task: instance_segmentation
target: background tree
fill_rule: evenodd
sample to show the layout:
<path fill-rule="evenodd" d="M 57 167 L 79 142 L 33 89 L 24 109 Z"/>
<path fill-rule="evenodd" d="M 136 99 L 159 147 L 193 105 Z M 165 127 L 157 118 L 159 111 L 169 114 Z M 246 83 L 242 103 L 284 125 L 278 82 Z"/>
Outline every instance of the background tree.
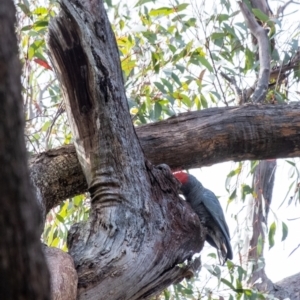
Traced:
<path fill-rule="evenodd" d="M 230 107 L 232 98 L 239 104 L 246 103 L 257 86 L 252 100 L 284 103 L 287 99 L 294 100 L 293 84 L 297 83 L 298 51 L 297 39 L 291 39 L 282 59 L 277 42 L 280 38 L 279 23 L 274 22 L 283 15 L 285 6 L 279 7 L 276 15 L 269 18 L 269 12 L 265 10 L 266 2 L 254 3 L 252 13 L 247 18 L 247 26 L 251 29 L 251 16 L 256 15 L 260 36 L 251 39 L 248 31 L 242 20 L 238 9 L 225 0 L 219 7 L 222 11 L 213 15 L 204 15 L 206 10 L 191 3 L 194 12 L 198 13 L 197 18 L 192 18 L 188 4 L 173 3 L 168 6 L 158 8 L 149 6 L 150 1 L 139 1 L 137 5 L 139 21 L 135 25 L 143 24 L 142 28 L 126 31 L 131 19 L 122 18 L 122 14 L 126 14 L 126 8 L 107 3 L 114 15 L 113 27 L 117 33 L 117 37 L 133 121 L 136 125 L 161 119 L 168 115 L 175 116 L 179 111 L 205 108 L 215 105 L 224 107 L 185 114 L 160 123 L 138 127 L 137 132 L 146 156 L 153 163 L 167 162 L 172 168 L 192 168 L 228 160 L 260 159 L 279 157 L 294 157 L 299 155 L 297 130 L 298 106 L 277 105 L 259 107 L 253 106 Z M 39 77 L 52 76 L 51 68 L 44 53 L 45 45 L 43 37 L 50 17 L 55 11 L 54 6 L 31 8 L 27 2 L 18 4 L 28 18 L 21 31 L 29 34 L 20 36 L 24 51 L 24 75 L 25 101 L 31 121 L 26 128 L 30 150 L 47 149 L 62 142 L 68 143 L 71 137 L 68 127 L 64 123 L 63 105 L 58 102 L 60 98 L 57 83 L 48 77 L 47 84 L 43 89 L 36 89 L 35 84 L 40 85 Z M 43 198 L 47 211 L 65 199 L 86 190 L 86 185 L 76 159 L 74 149 L 70 146 L 40 154 L 31 161 L 32 177 Z M 75 220 L 81 220 L 87 216 L 87 208 L 83 204 L 90 199 L 78 195 L 73 201 L 67 201 L 58 208 L 56 214 L 49 215 L 50 226 L 46 226 L 45 238 L 49 244 L 65 248 L 64 239 L 67 230 L 63 227 L 51 226 L 56 222 L 67 225 Z M 254 292 L 241 287 L 249 275 L 241 267 L 229 263 L 230 277 L 224 278 L 217 266 L 209 270 L 231 288 L 233 294 L 246 296 Z M 264 47 L 259 47 L 260 53 L 250 47 L 250 42 L 260 46 L 260 37 L 266 37 L 266 30 L 261 27 L 267 27 L 272 44 L 272 59 L 263 60 L 268 53 Z M 83 56 L 76 55 L 79 67 L 75 73 L 85 80 L 89 69 L 83 68 Z M 263 241 L 263 232 L 256 232 L 256 239 L 252 239 L 251 250 L 259 249 L 255 244 L 260 245 Z M 242 197 L 247 194 L 260 195 L 253 190 L 257 185 L 257 178 L 253 187 L 242 185 Z M 187 295 L 191 292 L 191 285 L 175 287 L 175 292 Z M 229 174 L 229 178 L 239 177 L 244 166 L 240 166 Z M 238 196 L 236 186 L 230 192 L 229 202 Z M 43 67 L 38 73 L 31 73 L 31 68 L 37 64 Z M 50 122 L 45 116 L 49 112 L 55 114 Z M 45 93 L 51 97 L 50 103 L 42 98 Z M 269 82 L 268 63 L 273 66 Z M 253 255 L 256 260 L 263 252 L 257 252 Z M 81 99 L 83 92 L 80 88 L 77 99 Z M 270 230 L 269 237 L 271 241 L 275 230 Z M 255 75 L 260 71 L 258 83 Z M 253 220 L 261 219 L 259 213 Z M 78 86 L 83 87 L 80 80 Z M 41 130 L 36 131 L 38 125 Z"/>

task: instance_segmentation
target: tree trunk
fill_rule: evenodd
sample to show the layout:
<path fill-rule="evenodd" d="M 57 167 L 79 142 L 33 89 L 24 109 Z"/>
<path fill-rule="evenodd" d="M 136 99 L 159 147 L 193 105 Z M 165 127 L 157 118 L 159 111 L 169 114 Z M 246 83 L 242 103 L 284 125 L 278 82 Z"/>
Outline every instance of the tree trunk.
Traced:
<path fill-rule="evenodd" d="M 15 34 L 15 8 L 12 0 L 2 0 L 0 14 L 0 164 L 1 168 L 0 177 L 0 195 L 1 199 L 0 220 L 0 299 L 6 300 L 27 299 L 50 299 L 50 291 L 49 276 L 39 239 L 40 216 L 36 200 L 34 196 L 30 182 L 27 164 L 27 158 L 24 137 L 23 107 L 21 93 L 21 68 L 17 48 L 17 40 Z"/>
<path fill-rule="evenodd" d="M 265 232 L 268 225 L 268 215 L 272 199 L 272 195 L 275 177 L 276 164 L 276 160 L 270 160 L 268 161 L 260 161 L 254 172 L 253 181 L 253 187 L 255 196 L 253 200 L 253 204 L 252 208 L 253 212 L 252 217 L 252 227 L 253 232 L 249 247 L 248 261 L 252 266 L 252 274 L 249 283 L 254 286 L 260 291 L 270 291 L 274 289 L 274 285 L 268 277 L 265 272 L 263 253 L 266 240 Z"/>
<path fill-rule="evenodd" d="M 196 214 L 192 211 L 188 204 L 178 196 L 178 184 L 167 165 L 155 167 L 146 161 L 131 120 L 124 88 L 117 45 L 106 14 L 102 1 L 88 1 L 80 4 L 76 1 L 63 0 L 61 4 L 61 13 L 49 24 L 49 42 L 53 63 L 62 84 L 66 108 L 74 139 L 77 155 L 86 179 L 91 198 L 91 211 L 89 220 L 85 223 L 75 224 L 69 232 L 68 241 L 69 252 L 73 256 L 78 276 L 78 299 L 147 299 L 160 292 L 172 283 L 177 282 L 187 275 L 189 270 L 199 266 L 198 261 L 181 269 L 177 265 L 201 250 L 205 239 L 205 233 Z"/>

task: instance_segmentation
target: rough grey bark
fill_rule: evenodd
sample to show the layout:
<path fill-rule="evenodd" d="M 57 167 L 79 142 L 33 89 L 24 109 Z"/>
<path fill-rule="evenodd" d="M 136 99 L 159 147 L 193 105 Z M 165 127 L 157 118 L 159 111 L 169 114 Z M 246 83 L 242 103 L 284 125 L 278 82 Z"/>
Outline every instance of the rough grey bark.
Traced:
<path fill-rule="evenodd" d="M 81 2 L 64 0 L 61 4 L 61 13 L 49 24 L 49 42 L 53 63 L 62 85 L 66 109 L 74 138 L 76 151 L 91 195 L 91 211 L 89 220 L 85 223 L 75 224 L 69 232 L 68 241 L 69 252 L 73 257 L 78 275 L 78 299 L 147 299 L 161 291 L 173 282 L 177 282 L 199 263 L 183 268 L 177 266 L 203 247 L 205 234 L 196 215 L 186 203 L 178 195 L 178 183 L 167 166 L 154 167 L 150 162 L 146 161 L 131 120 L 124 88 L 117 45 L 106 14 L 102 1 L 91 1 Z"/>
<path fill-rule="evenodd" d="M 300 123 L 299 119 L 300 111 L 300 105 L 294 104 L 292 105 L 249 105 L 237 107 L 214 108 L 201 111 L 185 113 L 157 123 L 149 124 L 136 128 L 137 135 L 146 157 L 153 164 L 166 163 L 173 169 L 197 168 L 231 160 L 235 161 L 292 157 L 300 157 Z M 42 193 L 47 211 L 61 202 L 65 199 L 87 191 L 87 185 L 77 158 L 74 146 L 69 145 L 39 154 L 31 159 L 30 168 L 36 184 Z"/>
<path fill-rule="evenodd" d="M 47 213 L 52 208 L 58 205 L 63 200 L 76 195 L 81 194 L 87 191 L 87 185 L 73 145 L 68 145 L 62 147 L 50 150 L 37 155 L 33 157 L 29 160 L 31 178 L 42 197 L 44 204 L 40 208 L 45 208 Z"/>
<path fill-rule="evenodd" d="M 31 186 L 27 164 L 27 158 L 23 131 L 24 133 L 23 107 L 21 93 L 21 67 L 18 56 L 17 41 L 15 34 L 15 8 L 12 0 L 2 0 L 0 11 L 0 164 L 1 168 L 0 177 L 0 292 L 0 299 L 10 300 L 23 299 L 50 299 L 50 292 L 49 275 L 39 239 L 39 230 L 40 216 L 36 200 Z"/>
<path fill-rule="evenodd" d="M 282 300 L 289 298 L 291 300 L 300 300 L 300 284 L 299 286 L 300 278 L 300 273 L 293 275 L 286 278 L 280 281 L 275 283 L 272 290 L 270 290 L 270 293 L 279 299 Z"/>

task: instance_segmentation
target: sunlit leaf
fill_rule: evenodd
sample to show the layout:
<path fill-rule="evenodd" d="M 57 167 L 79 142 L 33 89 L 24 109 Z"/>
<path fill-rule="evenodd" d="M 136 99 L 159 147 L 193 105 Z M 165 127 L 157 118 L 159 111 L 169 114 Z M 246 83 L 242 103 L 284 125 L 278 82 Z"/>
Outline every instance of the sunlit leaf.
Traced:
<path fill-rule="evenodd" d="M 275 242 L 276 225 L 276 224 L 277 223 L 273 222 L 270 227 L 269 230 L 268 236 L 269 242 L 269 249 L 270 249 L 274 246 Z"/>
<path fill-rule="evenodd" d="M 130 113 L 134 115 L 138 113 L 138 111 L 139 111 L 137 107 L 134 107 L 130 109 Z"/>
<path fill-rule="evenodd" d="M 51 243 L 51 247 L 57 247 L 60 241 L 60 240 L 57 236 Z"/>
<path fill-rule="evenodd" d="M 234 170 L 230 171 L 228 175 L 226 176 L 228 177 L 232 177 L 236 175 L 240 174 L 240 173 L 242 169 L 240 164 L 239 167 Z"/>
<path fill-rule="evenodd" d="M 174 9 L 173 8 L 165 7 L 161 7 L 163 8 L 155 9 L 151 9 L 149 13 L 150 16 L 155 16 L 153 17 L 162 16 L 167 16 L 173 13 L 174 13 Z"/>
<path fill-rule="evenodd" d="M 262 254 L 264 243 L 261 233 L 258 238 L 257 245 L 257 255 L 260 256 Z"/>
<path fill-rule="evenodd" d="M 51 124 L 51 121 L 49 120 L 45 122 L 42 127 L 42 131 L 47 131 Z"/>
<path fill-rule="evenodd" d="M 255 16 L 260 20 L 264 22 L 267 22 L 269 19 L 270 18 L 259 9 L 253 8 L 252 11 Z"/>
<path fill-rule="evenodd" d="M 128 76 L 132 70 L 133 70 L 136 65 L 136 61 L 134 60 L 129 59 L 125 59 L 121 61 L 121 66 L 123 71 L 124 71 L 126 76 Z"/>
<path fill-rule="evenodd" d="M 48 9 L 45 7 L 36 7 L 38 8 L 34 9 L 32 13 L 38 15 L 47 15 L 48 13 Z"/>
<path fill-rule="evenodd" d="M 283 241 L 287 238 L 288 234 L 288 225 L 287 227 L 286 223 L 282 222 L 282 237 L 281 241 Z"/>

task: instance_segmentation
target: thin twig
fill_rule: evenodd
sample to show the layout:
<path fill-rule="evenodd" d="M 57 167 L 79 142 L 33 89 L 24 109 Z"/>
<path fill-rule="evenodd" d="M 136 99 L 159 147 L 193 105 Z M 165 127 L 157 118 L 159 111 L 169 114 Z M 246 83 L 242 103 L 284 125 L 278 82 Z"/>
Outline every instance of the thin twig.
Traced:
<path fill-rule="evenodd" d="M 229 83 L 231 87 L 234 92 L 235 96 L 235 102 L 239 105 L 243 104 L 244 103 L 243 94 L 242 90 L 238 87 L 235 79 L 232 75 L 232 77 L 230 77 L 221 71 L 220 74 L 228 83 L 229 81 Z"/>
<path fill-rule="evenodd" d="M 65 112 L 64 103 L 64 101 L 61 101 L 54 117 L 52 120 L 51 124 L 47 130 L 45 138 L 45 146 L 47 151 L 49 148 L 49 141 L 51 133 L 52 130 L 54 125 L 61 114 Z"/>
<path fill-rule="evenodd" d="M 272 70 L 270 72 L 270 81 L 275 80 L 276 80 L 276 87 L 284 80 L 290 75 L 292 69 L 296 68 L 294 67 L 299 67 L 300 63 L 300 50 L 298 50 L 292 57 L 288 63 L 283 65 L 282 63 L 280 66 L 279 66 L 272 68 Z M 273 83 L 269 84 L 272 86 L 275 84 Z"/>
<path fill-rule="evenodd" d="M 300 243 L 289 255 L 288 257 L 289 257 L 300 247 Z"/>
<path fill-rule="evenodd" d="M 297 218 L 287 218 L 288 221 L 294 221 L 300 219 L 300 217 L 295 217 Z"/>
<path fill-rule="evenodd" d="M 213 68 L 216 76 L 219 87 L 222 93 L 223 99 L 224 104 L 227 106 L 228 106 L 228 102 L 227 102 L 225 94 L 222 88 L 222 86 L 219 78 L 217 69 L 216 68 L 212 54 L 208 44 L 208 39 L 207 42 L 205 45 L 207 50 L 208 50 L 212 63 Z"/>
<path fill-rule="evenodd" d="M 233 76 L 231 77 L 222 72 L 220 72 L 220 74 L 225 80 L 229 82 L 232 89 L 234 91 L 236 104 L 241 105 L 249 101 L 249 99 L 253 93 L 255 89 L 257 81 L 250 87 L 247 89 L 245 89 L 241 90 L 238 86 L 236 80 Z"/>
<path fill-rule="evenodd" d="M 299 2 L 296 2 L 292 0 L 289 1 L 288 1 L 283 5 L 278 7 L 275 17 L 278 18 L 281 13 L 283 16 L 284 11 L 287 7 L 288 6 L 293 3 L 296 4 L 300 4 Z"/>

